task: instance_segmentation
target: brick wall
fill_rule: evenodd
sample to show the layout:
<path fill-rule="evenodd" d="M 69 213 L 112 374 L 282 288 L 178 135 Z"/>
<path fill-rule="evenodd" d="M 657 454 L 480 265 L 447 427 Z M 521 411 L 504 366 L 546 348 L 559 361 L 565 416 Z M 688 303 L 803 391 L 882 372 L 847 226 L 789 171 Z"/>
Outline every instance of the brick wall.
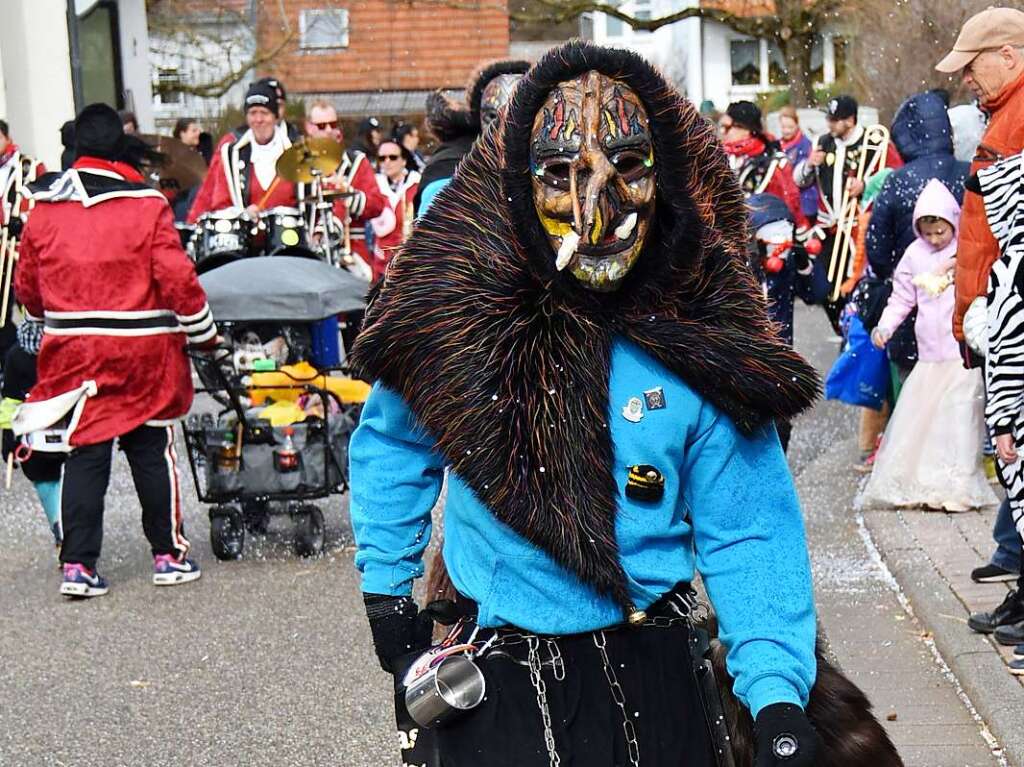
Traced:
<path fill-rule="evenodd" d="M 493 0 L 477 0 L 475 9 L 446 7 L 444 0 L 264 0 L 260 5 L 259 29 L 261 48 L 270 50 L 284 38 L 280 9 L 282 5 L 296 37 L 288 49 L 263 68 L 262 74 L 274 74 L 284 81 L 290 92 L 336 92 L 378 90 L 413 90 L 463 86 L 472 70 L 482 61 L 508 57 L 509 25 L 507 13 Z M 345 7 L 349 14 L 349 44 L 347 49 L 316 52 L 299 50 L 298 37 L 300 10 Z M 472 1 L 460 0 L 458 6 L 472 5 Z"/>

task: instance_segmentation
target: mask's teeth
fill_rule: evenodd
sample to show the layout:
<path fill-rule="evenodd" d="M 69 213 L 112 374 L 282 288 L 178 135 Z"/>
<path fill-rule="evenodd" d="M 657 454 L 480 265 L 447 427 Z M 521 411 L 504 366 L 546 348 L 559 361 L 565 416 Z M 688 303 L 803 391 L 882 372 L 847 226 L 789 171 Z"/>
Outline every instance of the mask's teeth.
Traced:
<path fill-rule="evenodd" d="M 638 218 L 637 212 L 634 211 L 613 231 L 617 239 L 624 240 L 628 238 L 632 232 L 637 222 Z"/>
<path fill-rule="evenodd" d="M 574 231 L 571 231 L 562 238 L 562 242 L 557 254 L 556 263 L 556 270 L 561 271 L 569 264 L 576 252 L 580 239 L 579 234 Z"/>

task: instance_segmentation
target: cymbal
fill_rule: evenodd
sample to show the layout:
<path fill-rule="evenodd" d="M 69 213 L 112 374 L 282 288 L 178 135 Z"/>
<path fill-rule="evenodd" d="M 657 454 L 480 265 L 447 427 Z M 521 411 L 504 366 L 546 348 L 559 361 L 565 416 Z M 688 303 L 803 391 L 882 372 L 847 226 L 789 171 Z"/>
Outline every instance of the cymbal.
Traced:
<path fill-rule="evenodd" d="M 306 138 L 298 142 L 284 152 L 278 159 L 276 165 L 277 176 L 294 183 L 311 183 L 316 177 L 328 176 L 334 173 L 340 165 L 343 154 L 343 146 L 332 138 Z"/>
<path fill-rule="evenodd" d="M 149 134 L 142 134 L 140 138 L 166 156 L 166 163 L 150 169 L 151 176 L 155 177 L 157 188 L 162 189 L 172 188 L 178 190 L 188 189 L 201 183 L 207 171 L 206 163 L 200 154 L 180 141 L 168 136 Z"/>

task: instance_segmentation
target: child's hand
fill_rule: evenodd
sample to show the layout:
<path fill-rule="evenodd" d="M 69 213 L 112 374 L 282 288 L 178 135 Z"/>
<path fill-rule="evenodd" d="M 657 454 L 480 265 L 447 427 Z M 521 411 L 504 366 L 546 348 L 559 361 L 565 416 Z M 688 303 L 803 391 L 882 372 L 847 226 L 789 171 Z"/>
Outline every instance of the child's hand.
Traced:
<path fill-rule="evenodd" d="M 892 335 L 877 326 L 871 333 L 871 341 L 874 346 L 879 349 L 883 349 Z"/>
<path fill-rule="evenodd" d="M 948 259 L 946 259 L 935 269 L 935 275 L 944 276 L 950 271 L 955 269 L 956 263 L 956 257 L 952 257 Z"/>
<path fill-rule="evenodd" d="M 1013 435 L 1011 434 L 998 434 L 995 439 L 995 445 L 997 454 L 1001 462 L 1007 466 L 1011 465 L 1017 461 L 1018 455 Z"/>

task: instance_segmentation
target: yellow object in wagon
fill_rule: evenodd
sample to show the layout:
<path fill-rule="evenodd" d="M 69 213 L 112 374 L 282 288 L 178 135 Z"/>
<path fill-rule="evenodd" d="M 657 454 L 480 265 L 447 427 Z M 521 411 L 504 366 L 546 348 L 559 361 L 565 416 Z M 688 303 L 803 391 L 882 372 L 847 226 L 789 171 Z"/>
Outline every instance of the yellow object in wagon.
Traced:
<path fill-rule="evenodd" d="M 303 387 L 308 385 L 325 390 L 335 395 L 344 404 L 361 404 L 365 402 L 371 389 L 370 385 L 362 381 L 350 378 L 330 376 L 321 373 L 307 361 L 302 361 L 293 365 L 282 366 L 279 370 L 270 372 L 256 372 L 252 374 L 249 396 L 253 405 L 260 406 L 269 399 L 276 401 L 296 401 L 304 392 Z"/>

